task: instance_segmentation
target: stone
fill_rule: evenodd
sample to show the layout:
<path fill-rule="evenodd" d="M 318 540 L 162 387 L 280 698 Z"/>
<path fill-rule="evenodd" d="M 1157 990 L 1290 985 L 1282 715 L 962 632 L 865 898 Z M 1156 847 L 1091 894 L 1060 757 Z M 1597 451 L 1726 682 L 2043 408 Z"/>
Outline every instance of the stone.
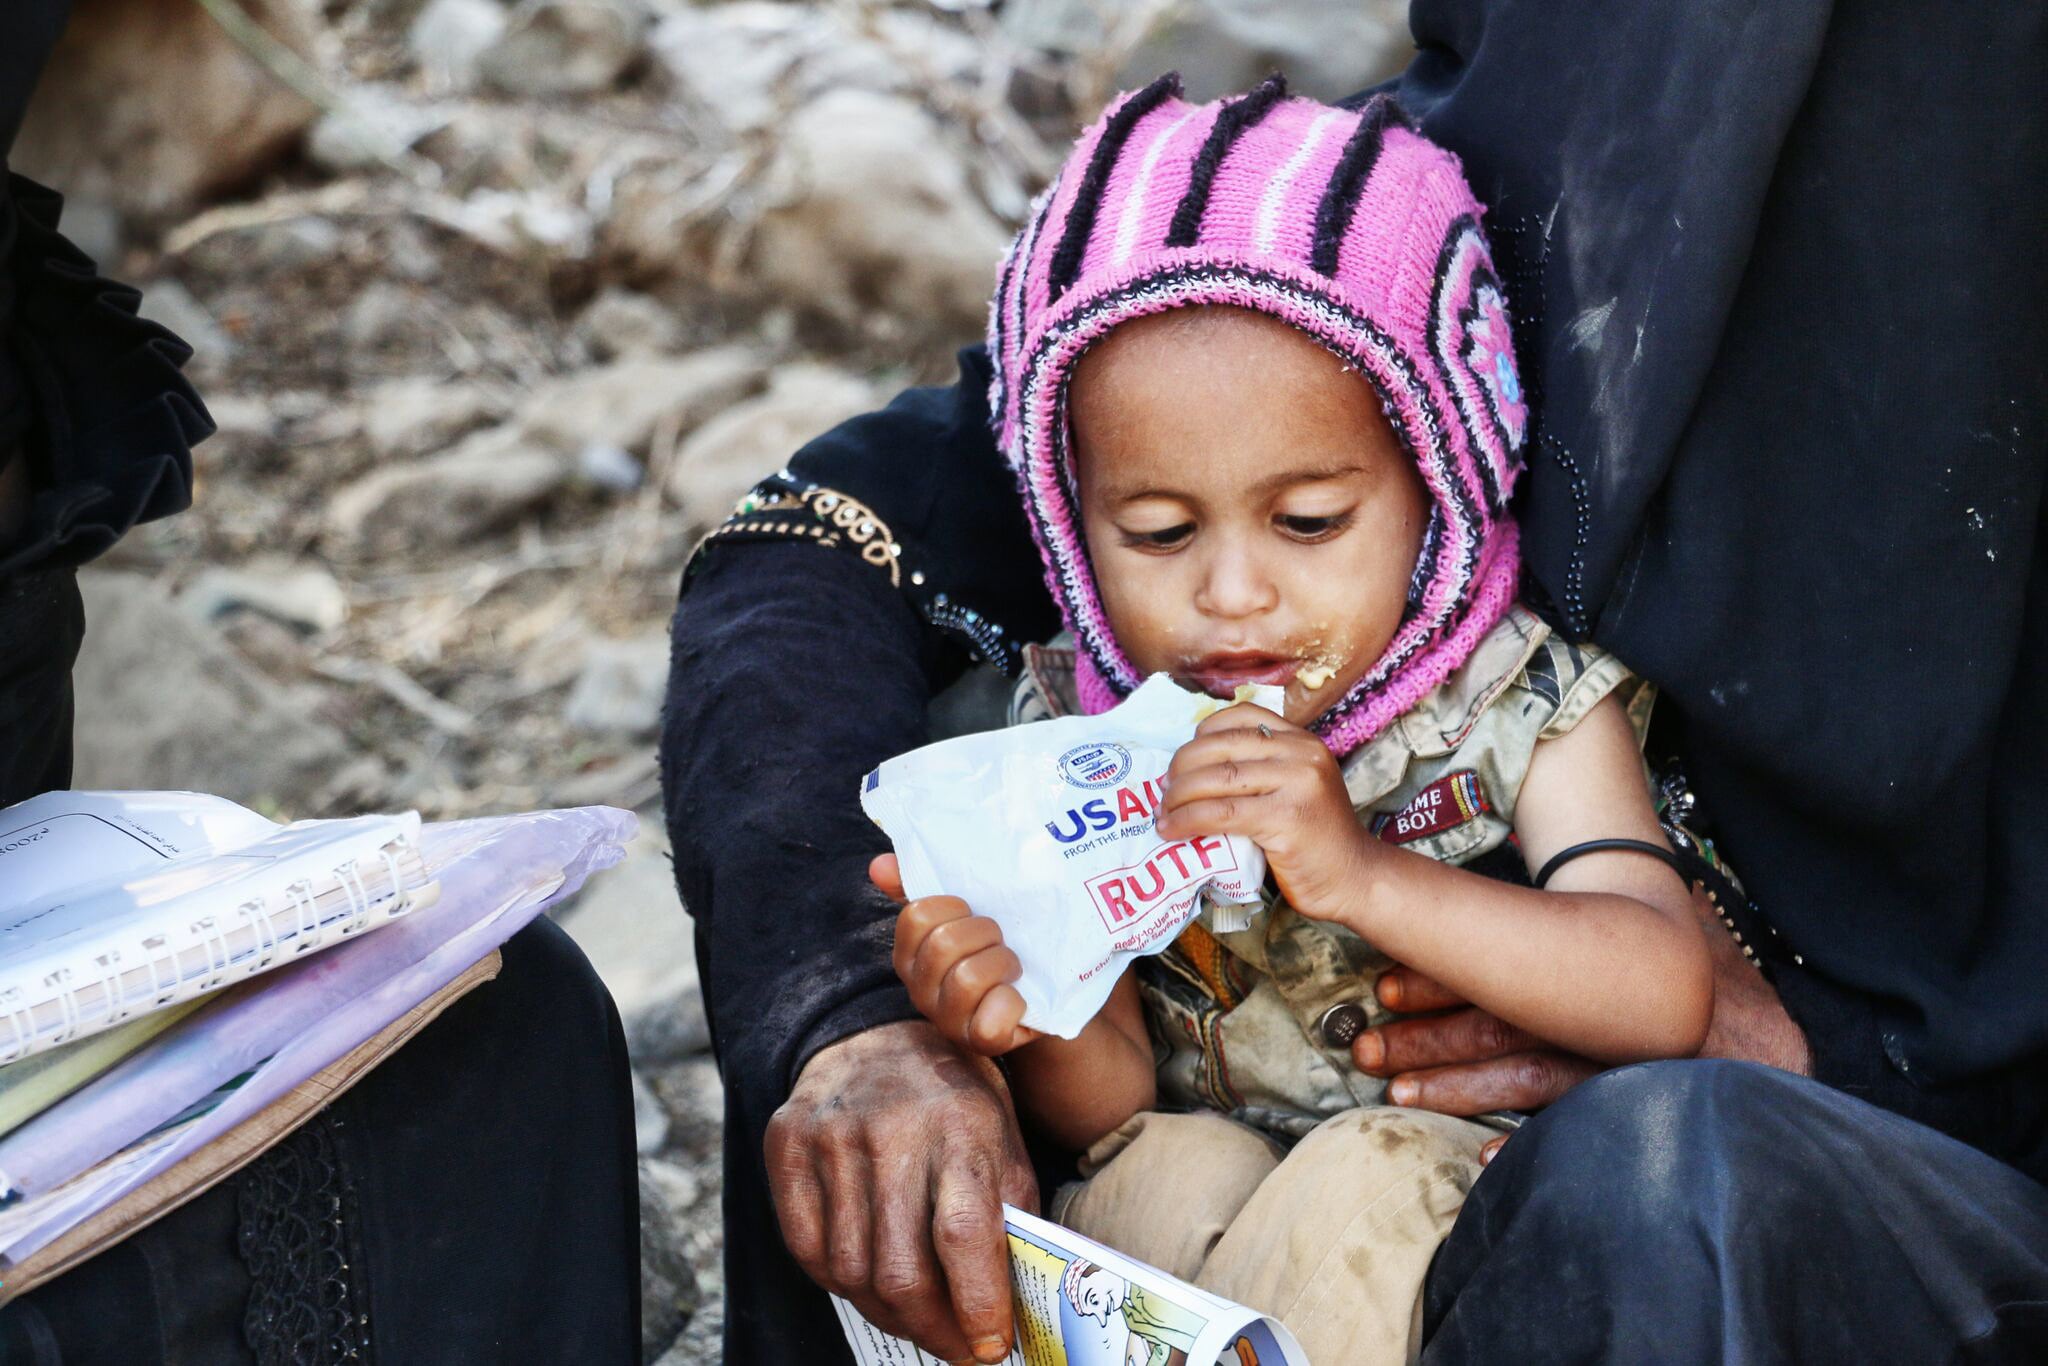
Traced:
<path fill-rule="evenodd" d="M 511 11 L 506 33 L 479 55 L 478 68 L 485 83 L 504 93 L 521 96 L 577 95 L 601 92 L 615 86 L 642 55 L 649 16 L 636 5 L 618 0 L 524 0 Z"/>
<path fill-rule="evenodd" d="M 163 325 L 193 348 L 192 365 L 203 370 L 218 370 L 232 359 L 236 344 L 209 310 L 192 293 L 176 280 L 160 278 L 145 289 L 138 312 L 144 317 Z"/>
<path fill-rule="evenodd" d="M 699 1301 L 698 1285 L 687 1252 L 686 1208 L 670 1204 L 675 1192 L 662 1169 L 673 1166 L 645 1156 L 640 1163 L 639 1201 L 640 1205 L 641 1322 L 643 1359 L 651 1360 L 659 1356 L 687 1324 Z"/>
<path fill-rule="evenodd" d="M 693 1210 L 703 1196 L 704 1184 L 687 1166 L 673 1161 L 658 1158 L 642 1164 L 642 1179 L 655 1185 L 662 1202 L 668 1209 L 685 1215 Z"/>
<path fill-rule="evenodd" d="M 461 200 L 439 200 L 422 203 L 421 214 L 499 254 L 519 260 L 577 261 L 589 256 L 594 240 L 594 222 L 583 209 L 547 189 L 500 190 L 488 189 L 475 191 Z"/>
<path fill-rule="evenodd" d="M 357 295 L 343 316 L 341 332 L 350 350 L 365 353 L 408 350 L 431 345 L 435 335 L 418 302 L 422 292 L 387 280 L 373 278 Z"/>
<path fill-rule="evenodd" d="M 869 9 L 860 28 L 829 8 L 766 0 L 739 0 L 722 5 L 684 7 L 663 19 L 648 38 L 648 47 L 680 96 L 737 133 L 768 129 L 797 107 L 830 90 L 853 88 L 910 95 L 939 82 L 970 83 L 978 74 L 981 56 L 972 38 L 919 12 L 892 8 Z"/>
<path fill-rule="evenodd" d="M 341 487 L 331 496 L 326 513 L 326 532 L 338 549 L 359 553 L 393 553 L 450 547 L 510 524 L 557 492 L 570 478 L 567 463 L 549 452 L 522 444 L 516 434 L 490 428 L 435 456 L 415 463 L 379 466 Z"/>
<path fill-rule="evenodd" d="M 673 312 L 652 297 L 615 286 L 602 292 L 585 310 L 576 323 L 575 332 L 597 360 L 672 352 L 680 342 L 681 328 Z"/>
<path fill-rule="evenodd" d="M 683 1332 L 664 1354 L 654 1362 L 654 1366 L 716 1366 L 722 1359 L 723 1344 L 722 1340 L 723 1320 L 721 1304 L 707 1302 L 692 1319 Z"/>
<path fill-rule="evenodd" d="M 964 156 L 929 113 L 905 98 L 855 89 L 831 91 L 801 108 L 783 127 L 759 189 L 763 207 L 752 226 L 740 268 L 742 277 L 777 298 L 855 328 L 872 323 L 877 311 L 961 338 L 979 335 L 1008 231 L 976 195 Z"/>
<path fill-rule="evenodd" d="M 236 567 L 216 566 L 202 570 L 177 597 L 178 606 L 192 619 L 209 624 L 240 610 L 252 612 L 304 633 L 326 632 L 340 626 L 348 615 L 348 598 L 335 577 L 320 565 L 268 555 Z"/>
<path fill-rule="evenodd" d="M 1295 0 L 1177 0 L 1156 9 L 1152 23 L 1130 43 L 1115 79 L 1119 89 L 1139 86 L 1166 71 L 1180 71 L 1189 99 L 1204 100 L 1244 90 L 1275 69 L 1285 72 L 1294 92 L 1325 100 L 1341 99 L 1398 72 L 1414 54 L 1407 21 L 1408 0 L 1364 0 L 1349 4 L 1302 4 Z M 1087 0 L 1012 0 L 1001 12 L 1004 34 L 1022 47 L 1093 61 L 1119 38 L 1110 25 L 1127 26 L 1128 13 Z"/>
<path fill-rule="evenodd" d="M 712 414 L 761 387 L 766 371 L 761 358 L 740 347 L 719 347 L 680 357 L 631 356 L 543 384 L 523 407 L 519 419 L 528 442 L 570 455 L 599 442 L 645 454 L 657 430 L 665 425 L 679 433 L 688 432 Z"/>
<path fill-rule="evenodd" d="M 198 4 L 139 0 L 76 0 L 67 28 L 53 50 L 7 160 L 13 170 L 140 218 L 161 221 L 189 212 L 210 198 L 250 180 L 284 155 L 315 117 L 315 107 L 276 78 Z M 241 0 L 239 9 L 278 44 L 317 63 L 319 24 L 316 0 Z"/>
<path fill-rule="evenodd" d="M 689 526 L 705 529 L 723 519 L 740 497 L 762 477 L 780 468 L 800 445 L 843 420 L 874 408 L 881 397 L 872 385 L 852 375 L 815 364 L 792 364 L 777 371 L 765 393 L 737 404 L 701 425 L 683 445 L 671 469 L 666 490 Z"/>
<path fill-rule="evenodd" d="M 184 264 L 208 275 L 233 279 L 297 272 L 331 263 L 345 250 L 345 234 L 330 218 L 311 213 L 290 215 L 261 222 L 222 227 L 177 252 Z M 222 215 L 224 210 L 214 210 L 211 215 Z"/>
<path fill-rule="evenodd" d="M 306 157 L 313 166 L 334 176 L 375 170 L 404 158 L 417 143 L 446 124 L 447 116 L 440 111 L 408 103 L 397 88 L 386 85 L 360 88 L 347 94 L 336 108 L 321 115 L 306 136 Z"/>
<path fill-rule="evenodd" d="M 383 461 L 406 460 L 446 448 L 453 442 L 506 416 L 510 405 L 504 395 L 489 386 L 472 383 L 410 378 L 379 384 L 365 393 L 360 400 L 363 434 L 372 451 Z"/>
<path fill-rule="evenodd" d="M 252 469 L 273 456 L 279 442 L 280 420 L 269 399 L 226 392 L 210 392 L 204 397 L 208 412 L 215 424 L 215 433 L 195 450 L 195 463 L 204 478 L 215 470 L 235 466 Z"/>
<path fill-rule="evenodd" d="M 657 1153 L 665 1146 L 670 1126 L 670 1121 L 658 1098 L 637 1072 L 630 1072 L 634 1114 L 636 1152 L 644 1157 Z"/>
<path fill-rule="evenodd" d="M 301 697 L 258 673 L 224 645 L 217 634 L 178 609 L 162 588 L 140 574 L 89 569 L 79 575 L 88 628 L 74 675 L 77 706 L 75 785 L 84 788 L 190 789 L 215 793 L 263 809 L 296 802 L 325 786 L 353 757 L 349 744 L 337 730 L 309 715 Z"/>
<path fill-rule="evenodd" d="M 625 862 L 596 878 L 561 916 L 562 927 L 578 943 L 613 997 L 626 1030 L 629 1052 L 640 1063 L 664 1063 L 701 1054 L 710 1046 L 697 970 L 692 921 L 680 904 L 665 844 L 646 833 L 629 846 Z M 658 820 L 650 817 L 642 829 L 658 828 Z"/>
<path fill-rule="evenodd" d="M 668 638 L 663 632 L 624 640 L 595 640 L 588 646 L 583 666 L 571 690 L 564 709 L 564 721 L 577 730 L 599 734 L 650 735 L 658 728 L 669 662 Z"/>
<path fill-rule="evenodd" d="M 431 89 L 450 93 L 470 90 L 477 83 L 481 56 L 505 35 L 507 20 L 503 6 L 495 0 L 431 0 L 416 17 L 407 33 L 407 49 Z"/>
<path fill-rule="evenodd" d="M 725 1110 L 725 1093 L 715 1060 L 707 1055 L 688 1058 L 655 1071 L 650 1082 L 671 1119 L 670 1144 L 700 1158 L 716 1155 L 720 1150 Z"/>
<path fill-rule="evenodd" d="M 66 238 L 105 270 L 112 270 L 118 262 L 125 236 L 125 229 L 120 209 L 106 202 L 90 198 L 66 196 L 61 215 L 61 230 Z"/>
<path fill-rule="evenodd" d="M 623 447 L 608 442 L 594 442 L 584 446 L 577 454 L 576 471 L 579 478 L 594 487 L 617 493 L 633 492 L 645 481 L 645 472 L 639 461 Z"/>

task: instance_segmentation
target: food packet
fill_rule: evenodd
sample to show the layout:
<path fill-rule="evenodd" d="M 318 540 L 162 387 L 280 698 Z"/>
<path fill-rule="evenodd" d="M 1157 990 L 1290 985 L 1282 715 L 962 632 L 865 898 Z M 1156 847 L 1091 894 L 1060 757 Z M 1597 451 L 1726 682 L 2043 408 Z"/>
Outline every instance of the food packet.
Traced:
<path fill-rule="evenodd" d="M 1099 1012 L 1121 972 L 1136 958 L 1163 950 L 1208 901 L 1216 929 L 1243 928 L 1259 900 L 1267 866 L 1261 849 L 1242 836 L 1207 836 L 1171 842 L 1154 834 L 1161 779 L 1202 718 L 1230 704 L 1182 689 L 1164 674 L 1154 674 L 1119 707 L 1097 716 L 1063 718 L 943 741 L 889 760 L 865 776 L 861 806 L 894 843 L 907 896 L 953 895 L 998 924 L 1022 966 L 1023 1025 L 1071 1039 Z M 1237 697 L 1280 712 L 1283 689 L 1245 687 Z"/>

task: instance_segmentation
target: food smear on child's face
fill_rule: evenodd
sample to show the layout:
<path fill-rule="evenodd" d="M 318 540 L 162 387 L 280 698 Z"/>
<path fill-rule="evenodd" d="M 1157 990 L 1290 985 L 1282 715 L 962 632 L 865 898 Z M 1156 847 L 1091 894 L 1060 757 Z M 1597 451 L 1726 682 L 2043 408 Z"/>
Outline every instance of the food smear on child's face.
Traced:
<path fill-rule="evenodd" d="M 1418 471 L 1396 438 L 1372 383 L 1306 334 L 1272 317 L 1235 307 L 1201 306 L 1147 316 L 1117 327 L 1081 357 L 1068 392 L 1085 538 L 1103 605 L 1118 644 L 1141 674 L 1166 671 L 1184 686 L 1224 698 L 1251 683 L 1284 686 L 1288 720 L 1308 725 L 1334 704 L 1378 661 L 1400 624 L 1432 503 Z"/>

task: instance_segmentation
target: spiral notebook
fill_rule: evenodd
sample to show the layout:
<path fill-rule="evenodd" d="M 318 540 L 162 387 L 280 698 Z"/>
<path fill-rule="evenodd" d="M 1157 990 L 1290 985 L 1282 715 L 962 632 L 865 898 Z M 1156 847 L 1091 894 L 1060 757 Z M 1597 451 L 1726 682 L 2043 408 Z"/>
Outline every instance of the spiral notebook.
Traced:
<path fill-rule="evenodd" d="M 420 822 L 416 813 L 279 825 L 228 801 L 199 793 L 50 793 L 0 811 L 0 1065 L 19 1059 L 210 992 L 391 921 L 431 901 L 436 888 L 418 852 Z"/>

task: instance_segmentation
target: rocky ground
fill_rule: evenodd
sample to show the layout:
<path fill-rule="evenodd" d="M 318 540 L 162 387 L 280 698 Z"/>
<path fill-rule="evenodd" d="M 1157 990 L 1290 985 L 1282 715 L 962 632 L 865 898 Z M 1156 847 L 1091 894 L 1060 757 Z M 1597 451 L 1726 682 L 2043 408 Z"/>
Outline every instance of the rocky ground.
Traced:
<path fill-rule="evenodd" d="M 1197 97 L 1244 85 L 1279 64 L 1308 92 L 1336 96 L 1400 64 L 1408 48 L 1401 4 L 1252 0 L 931 0 L 927 3 L 633 0 L 83 0 L 17 147 L 17 168 L 68 191 L 67 230 L 198 350 L 191 368 L 222 430 L 199 450 L 195 510 L 135 533 L 86 578 L 93 633 L 80 673 L 81 784 L 201 787 L 293 817 L 411 806 L 431 818 L 601 801 L 642 811 L 635 854 L 562 916 L 614 990 L 632 1038 L 640 1128 L 647 1358 L 667 1366 L 715 1359 L 719 1328 L 720 1095 L 706 1040 L 689 933 L 669 875 L 652 746 L 666 661 L 664 630 L 691 547 L 745 489 L 809 435 L 915 381 L 948 379 L 952 347 L 978 335 L 999 249 L 1081 118 L 1118 87 L 1178 66 Z"/>

